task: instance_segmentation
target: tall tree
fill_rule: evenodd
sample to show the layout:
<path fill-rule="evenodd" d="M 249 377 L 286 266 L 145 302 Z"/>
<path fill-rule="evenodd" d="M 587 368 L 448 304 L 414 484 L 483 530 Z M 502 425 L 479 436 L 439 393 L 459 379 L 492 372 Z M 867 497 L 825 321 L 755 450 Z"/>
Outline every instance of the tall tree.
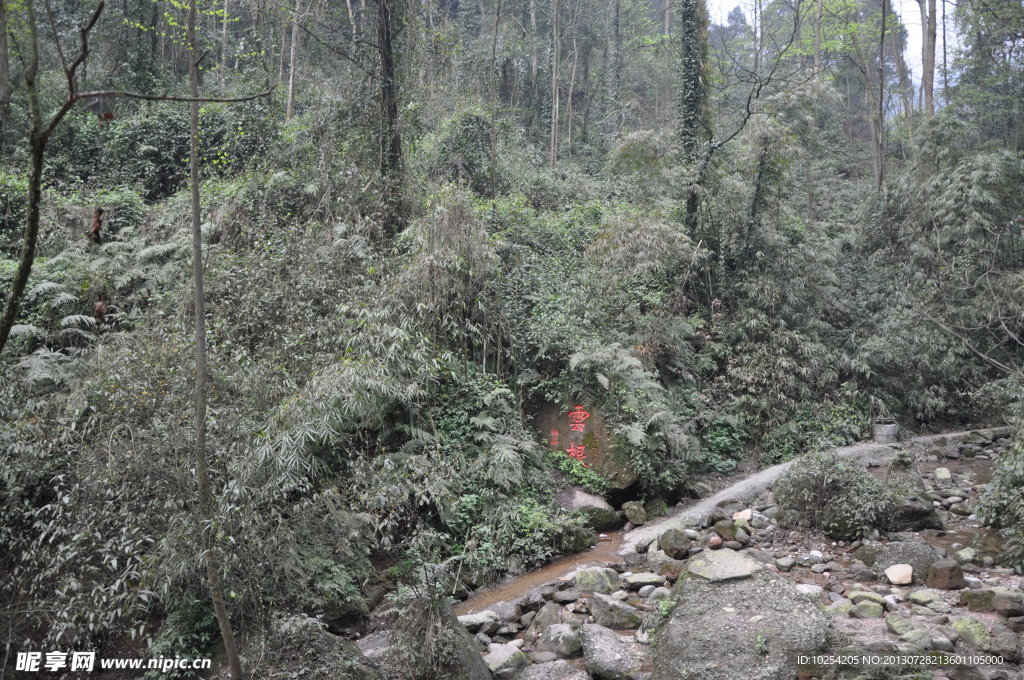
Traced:
<path fill-rule="evenodd" d="M 934 97 L 934 87 L 936 64 L 936 39 L 937 29 L 936 0 L 918 0 L 922 23 L 922 90 L 924 111 L 927 116 L 931 116 L 935 114 Z"/>
<path fill-rule="evenodd" d="M 678 13 L 677 30 L 679 37 L 679 76 L 677 94 L 677 133 L 683 152 L 683 159 L 690 167 L 695 167 L 703 153 L 704 142 L 711 136 L 708 122 L 707 37 L 707 10 L 704 0 L 681 0 Z M 694 227 L 698 206 L 698 188 L 699 178 L 694 178 L 685 194 L 687 227 Z"/>
<path fill-rule="evenodd" d="M 380 144 L 380 159 L 383 190 L 385 230 L 393 234 L 400 230 L 402 223 L 401 189 L 403 174 L 403 163 L 399 119 L 398 89 L 394 34 L 394 25 L 393 4 L 398 0 L 378 0 L 378 33 L 377 37 L 380 66 L 380 101 L 382 120 Z"/>
<path fill-rule="evenodd" d="M 195 386 L 195 434 L 194 447 L 199 503 L 199 517 L 204 559 L 209 589 L 229 666 L 232 680 L 243 680 L 243 674 L 239 653 L 228 614 L 221 571 L 222 566 L 214 536 L 214 504 L 205 445 L 207 405 L 207 354 L 201 220 L 200 215 L 199 129 L 200 75 L 199 64 L 203 57 L 198 45 L 196 34 L 197 6 L 198 0 L 191 0 L 188 11 L 186 33 L 189 55 L 190 135 L 190 150 L 189 154 L 194 307 L 196 375 Z"/>
<path fill-rule="evenodd" d="M 0 143 L 1 145 L 9 116 L 10 103 L 13 90 L 13 84 L 10 72 L 7 18 L 7 0 L 0 0 Z"/>

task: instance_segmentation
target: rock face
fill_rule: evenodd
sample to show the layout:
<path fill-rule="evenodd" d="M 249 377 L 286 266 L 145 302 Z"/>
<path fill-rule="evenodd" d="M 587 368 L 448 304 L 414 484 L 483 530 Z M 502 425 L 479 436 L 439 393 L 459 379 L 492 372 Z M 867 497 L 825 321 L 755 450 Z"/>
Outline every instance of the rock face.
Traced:
<path fill-rule="evenodd" d="M 633 647 L 622 642 L 614 631 L 600 625 L 589 624 L 582 626 L 581 635 L 585 660 L 587 669 L 594 678 L 601 680 L 635 680 L 640 672 L 643 661 L 641 654 Z"/>
<path fill-rule="evenodd" d="M 789 680 L 796 676 L 796 659 L 798 655 L 816 653 L 826 648 L 829 620 L 814 603 L 795 589 L 788 581 L 765 569 L 752 570 L 747 577 L 722 580 L 694 577 L 680 580 L 674 588 L 674 597 L 679 603 L 661 632 L 655 649 L 653 680 Z"/>
<path fill-rule="evenodd" d="M 639 627 L 641 618 L 638 611 L 633 607 L 616 599 L 599 593 L 594 593 L 592 603 L 592 612 L 596 623 L 609 628 L 619 630 Z"/>
<path fill-rule="evenodd" d="M 754 572 L 763 568 L 759 562 L 747 554 L 724 548 L 716 551 L 706 551 L 699 554 L 690 560 L 688 566 L 689 573 L 712 582 L 749 578 Z"/>
<path fill-rule="evenodd" d="M 586 516 L 593 528 L 597 531 L 606 531 L 616 529 L 623 525 L 623 521 L 613 508 L 604 498 L 587 492 L 580 487 L 573 487 L 564 490 L 557 495 L 556 502 L 563 508 L 570 511 L 575 510 Z"/>

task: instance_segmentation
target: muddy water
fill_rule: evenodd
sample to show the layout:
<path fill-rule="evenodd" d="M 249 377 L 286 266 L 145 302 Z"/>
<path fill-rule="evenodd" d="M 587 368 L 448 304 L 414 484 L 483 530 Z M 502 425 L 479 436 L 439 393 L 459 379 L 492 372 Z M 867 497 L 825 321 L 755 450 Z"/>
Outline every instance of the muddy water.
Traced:
<path fill-rule="evenodd" d="M 516 577 L 512 577 L 504 582 L 486 590 L 480 591 L 454 608 L 458 616 L 485 610 L 496 602 L 512 600 L 522 596 L 534 588 L 562 577 L 584 566 L 599 566 L 622 561 L 616 553 L 622 541 L 623 532 L 617 531 L 598 535 L 598 541 L 595 546 L 583 552 L 562 557 L 535 571 Z"/>

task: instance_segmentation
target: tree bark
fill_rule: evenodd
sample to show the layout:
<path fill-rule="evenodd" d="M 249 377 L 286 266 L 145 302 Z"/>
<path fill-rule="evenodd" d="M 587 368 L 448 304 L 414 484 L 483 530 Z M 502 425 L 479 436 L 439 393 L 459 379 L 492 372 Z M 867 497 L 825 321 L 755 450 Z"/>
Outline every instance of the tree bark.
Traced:
<path fill-rule="evenodd" d="M 924 111 L 927 116 L 931 116 L 935 114 L 934 99 L 934 81 L 935 75 L 937 18 L 936 13 L 936 0 L 918 0 L 922 23 L 922 94 Z"/>
<path fill-rule="evenodd" d="M 490 195 L 492 210 L 492 216 L 496 217 L 496 188 L 497 142 L 497 85 L 496 50 L 501 14 L 501 0 L 497 0 L 495 12 L 491 49 L 491 112 L 490 167 Z"/>
<path fill-rule="evenodd" d="M 294 87 L 297 68 L 298 34 L 299 26 L 298 28 L 299 15 L 301 8 L 301 0 L 296 0 L 291 25 L 291 39 L 289 59 L 289 73 L 286 106 L 286 120 L 290 120 L 294 114 Z"/>
<path fill-rule="evenodd" d="M 821 70 L 821 47 L 822 27 L 823 5 L 823 0 L 817 0 L 816 7 L 814 46 L 814 62 L 815 74 L 819 74 Z"/>
<path fill-rule="evenodd" d="M 9 62 L 9 53 L 7 31 L 7 15 L 6 0 L 0 0 L 0 145 L 3 145 L 3 138 L 9 118 L 11 97 L 13 90 L 13 84 L 11 78 Z"/>
<path fill-rule="evenodd" d="M 391 235 L 400 230 L 402 223 L 400 195 L 403 168 L 399 122 L 399 112 L 393 34 L 392 0 L 378 0 L 378 46 L 381 70 L 380 83 L 380 101 L 382 112 L 381 153 L 381 172 L 383 184 L 384 216 L 385 230 Z"/>
<path fill-rule="evenodd" d="M 201 58 L 196 37 L 197 0 L 190 0 L 187 22 L 187 37 L 189 54 L 190 126 L 190 177 L 192 256 L 194 299 L 196 368 L 195 391 L 195 436 L 194 447 L 199 506 L 198 518 L 207 578 L 216 617 L 227 657 L 232 680 L 243 680 L 244 675 L 225 600 L 220 561 L 215 543 L 214 505 L 205 446 L 207 405 L 207 356 L 201 222 L 200 218 L 199 157 L 199 93 L 200 83 L 199 62 Z"/>
<path fill-rule="evenodd" d="M 556 164 L 558 148 L 559 100 L 558 86 L 559 78 L 559 53 L 560 49 L 558 16 L 559 12 L 558 0 L 551 0 L 551 50 L 550 109 L 549 152 L 549 166 L 553 169 Z"/>

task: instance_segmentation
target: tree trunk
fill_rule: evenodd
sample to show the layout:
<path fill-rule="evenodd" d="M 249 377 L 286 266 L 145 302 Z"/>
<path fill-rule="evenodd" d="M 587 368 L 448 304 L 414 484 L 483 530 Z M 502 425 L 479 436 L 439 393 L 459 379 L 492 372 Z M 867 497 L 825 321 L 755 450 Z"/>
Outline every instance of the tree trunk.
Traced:
<path fill-rule="evenodd" d="M 243 674 L 238 649 L 231 626 L 224 595 L 220 561 L 215 543 L 214 524 L 214 505 L 205 446 L 207 399 L 207 356 L 203 275 L 202 238 L 200 217 L 199 160 L 199 119 L 200 57 L 196 36 L 197 0 L 191 0 L 188 11 L 187 32 L 189 59 L 190 117 L 190 176 L 192 255 L 194 298 L 196 367 L 195 398 L 195 439 L 194 444 L 199 506 L 198 518 L 206 572 L 211 597 L 229 665 L 232 680 L 243 680 Z"/>
<path fill-rule="evenodd" d="M 491 126 L 490 153 L 490 196 L 492 207 L 492 217 L 496 217 L 496 193 L 497 137 L 497 85 L 496 50 L 501 14 L 501 0 L 497 0 L 495 11 L 494 26 L 491 48 Z"/>
<path fill-rule="evenodd" d="M 814 63 L 815 73 L 819 74 L 821 70 L 821 45 L 822 27 L 823 5 L 823 0 L 817 0 L 815 22 L 814 51 Z"/>
<path fill-rule="evenodd" d="M 931 116 L 935 114 L 934 99 L 934 80 L 935 74 L 937 17 L 936 16 L 936 0 L 918 0 L 921 15 L 923 40 L 922 41 L 922 87 L 923 107 L 926 115 Z"/>
<path fill-rule="evenodd" d="M 297 68 L 298 34 L 299 27 L 298 24 L 301 7 L 301 0 L 296 0 L 291 25 L 291 39 L 289 61 L 289 73 L 286 106 L 286 120 L 290 120 L 294 114 L 294 87 Z"/>
<path fill-rule="evenodd" d="M 703 168 L 705 164 L 697 162 L 705 152 L 703 148 L 708 132 L 707 111 L 708 88 L 706 71 L 707 39 L 707 11 L 704 0 L 682 0 L 680 4 L 677 27 L 680 51 L 680 69 L 677 102 L 677 135 L 682 146 L 684 162 L 695 168 Z M 698 170 L 698 176 L 692 179 L 685 198 L 687 228 L 695 229 L 699 204 L 698 193 L 702 170 Z"/>
<path fill-rule="evenodd" d="M 223 13 L 221 29 L 220 49 L 219 78 L 222 88 L 226 78 L 227 58 L 228 44 L 227 37 L 229 0 L 223 0 Z"/>
<path fill-rule="evenodd" d="M 2 146 L 10 111 L 10 105 L 13 88 L 10 71 L 7 29 L 7 15 L 6 0 L 0 0 L 0 146 Z"/>
<path fill-rule="evenodd" d="M 384 216 L 384 228 L 390 235 L 400 230 L 402 221 L 401 215 L 400 196 L 402 176 L 402 157 L 399 121 L 399 112 L 392 24 L 391 3 L 396 0 L 378 0 L 378 47 L 381 67 L 380 86 L 380 101 L 382 113 L 381 152 L 381 172 L 383 184 Z"/>
<path fill-rule="evenodd" d="M 37 25 L 33 2 L 27 2 L 25 6 L 29 35 L 28 58 L 23 74 L 31 122 L 29 135 L 30 155 L 26 219 L 19 261 L 0 323 L 0 354 L 6 345 L 31 273 L 38 236 L 40 217 L 43 165 L 48 136 L 43 120 L 38 91 L 39 49 Z"/>
<path fill-rule="evenodd" d="M 878 66 L 877 103 L 875 120 L 873 125 L 875 141 L 876 171 L 876 186 L 878 191 L 882 192 L 885 176 L 885 145 L 884 134 L 885 130 L 884 109 L 885 74 L 885 41 L 887 18 L 887 0 L 882 0 L 881 13 L 881 25 L 878 49 Z"/>
<path fill-rule="evenodd" d="M 559 76 L 559 47 L 558 0 L 551 0 L 551 50 L 550 109 L 549 152 L 549 166 L 553 169 L 556 163 L 558 148 L 559 100 L 558 86 Z"/>

